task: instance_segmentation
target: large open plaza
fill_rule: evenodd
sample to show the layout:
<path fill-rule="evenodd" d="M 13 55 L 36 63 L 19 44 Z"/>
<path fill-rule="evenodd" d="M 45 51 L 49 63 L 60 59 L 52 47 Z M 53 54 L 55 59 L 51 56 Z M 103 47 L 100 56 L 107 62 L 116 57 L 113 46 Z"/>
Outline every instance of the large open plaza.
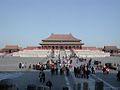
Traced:
<path fill-rule="evenodd" d="M 0 0 L 0 90 L 120 90 L 120 0 Z"/>
<path fill-rule="evenodd" d="M 5 56 L 0 58 L 0 76 L 1 81 L 6 81 L 10 83 L 15 85 L 15 88 L 12 90 L 27 90 L 27 86 L 30 85 L 35 85 L 36 87 L 42 87 L 47 88 L 45 84 L 46 83 L 44 83 L 39 82 L 39 74 L 40 70 L 34 70 L 32 65 L 31 69 L 30 67 L 29 69 L 29 65 L 37 64 L 40 62 L 45 64 L 50 58 L 34 58 L 36 57 L 31 58 L 27 57 L 28 58 L 23 57 L 19 57 Z M 90 58 L 87 58 L 87 61 L 80 62 L 79 60 L 78 63 L 76 58 L 71 58 L 71 60 L 73 60 L 72 64 L 72 68 L 70 68 L 70 74 L 68 77 L 66 74 L 62 75 L 60 75 L 60 71 L 58 69 L 58 75 L 51 75 L 51 73 L 50 69 L 48 69 L 44 70 L 44 71 L 46 75 L 46 80 L 45 82 L 48 80 L 51 80 L 53 84 L 52 90 L 65 90 L 62 88 L 67 87 L 68 89 L 66 90 L 80 90 L 80 89 L 77 89 L 77 84 L 81 84 L 81 89 L 82 90 L 86 90 L 87 89 L 83 89 L 83 83 L 87 82 L 88 84 L 88 89 L 91 90 L 95 90 L 95 82 L 98 81 L 102 81 L 104 84 L 104 90 L 119 90 L 120 88 L 120 82 L 116 80 L 118 79 L 116 78 L 117 70 L 110 70 L 109 74 L 103 74 L 102 69 L 98 70 L 96 68 L 95 72 L 96 72 L 95 74 L 91 74 L 89 75 L 89 79 L 83 78 L 78 77 L 80 78 L 75 77 L 74 72 L 74 66 L 81 66 L 79 65 L 84 64 L 88 63 L 88 62 Z M 93 58 L 93 61 L 96 60 L 101 61 L 103 65 L 106 63 L 112 63 L 117 65 L 118 63 L 120 66 L 120 57 L 104 57 L 100 58 Z M 19 64 L 20 62 L 25 64 L 26 67 L 22 68 L 19 68 Z M 54 60 L 58 60 L 58 58 L 54 58 Z M 43 89 L 39 89 L 40 90 L 45 90 Z M 33 90 L 37 90 L 37 89 L 33 89 Z M 11 90 L 10 87 L 8 88 Z M 93 62 L 91 63 L 93 64 Z M 48 88 L 47 90 L 49 90 Z"/>

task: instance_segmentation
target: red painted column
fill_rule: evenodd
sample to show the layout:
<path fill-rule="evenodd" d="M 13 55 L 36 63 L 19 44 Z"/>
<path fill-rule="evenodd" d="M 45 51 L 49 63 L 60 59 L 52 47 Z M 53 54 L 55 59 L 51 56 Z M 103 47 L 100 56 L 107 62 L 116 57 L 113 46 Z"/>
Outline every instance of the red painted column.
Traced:
<path fill-rule="evenodd" d="M 65 46 L 65 49 L 67 49 L 67 46 Z"/>
<path fill-rule="evenodd" d="M 80 46 L 80 49 L 82 49 L 82 46 Z"/>

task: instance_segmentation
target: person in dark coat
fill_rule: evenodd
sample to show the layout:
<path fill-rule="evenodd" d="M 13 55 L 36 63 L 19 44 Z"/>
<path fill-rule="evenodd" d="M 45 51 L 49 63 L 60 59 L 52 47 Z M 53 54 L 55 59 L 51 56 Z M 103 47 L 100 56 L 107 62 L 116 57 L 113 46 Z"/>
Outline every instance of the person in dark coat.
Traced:
<path fill-rule="evenodd" d="M 39 81 L 42 82 L 42 72 L 40 70 L 39 75 Z"/>
<path fill-rule="evenodd" d="M 45 81 L 45 74 L 46 73 L 42 72 L 42 78 L 43 84 Z"/>
<path fill-rule="evenodd" d="M 19 63 L 19 68 L 22 68 L 22 63 Z"/>
<path fill-rule="evenodd" d="M 70 68 L 66 67 L 66 75 L 69 76 L 69 69 Z"/>
<path fill-rule="evenodd" d="M 78 68 L 74 67 L 74 74 L 76 78 L 77 76 L 77 69 Z"/>
<path fill-rule="evenodd" d="M 51 75 L 54 75 L 55 71 L 55 69 L 53 68 L 51 68 Z"/>
<path fill-rule="evenodd" d="M 93 66 L 92 65 L 92 69 L 91 67 L 92 74 L 95 74 L 95 70 Z"/>
<path fill-rule="evenodd" d="M 55 70 L 57 76 L 58 74 L 58 68 L 56 66 Z"/>
<path fill-rule="evenodd" d="M 51 89 L 53 86 L 52 82 L 49 80 L 46 82 L 46 87 L 47 85 L 50 89 L 51 90 Z"/>
<path fill-rule="evenodd" d="M 119 80 L 120 82 L 120 71 L 118 71 L 117 76 L 117 80 Z"/>
<path fill-rule="evenodd" d="M 90 70 L 88 68 L 85 72 L 86 74 L 86 78 L 89 79 Z"/>

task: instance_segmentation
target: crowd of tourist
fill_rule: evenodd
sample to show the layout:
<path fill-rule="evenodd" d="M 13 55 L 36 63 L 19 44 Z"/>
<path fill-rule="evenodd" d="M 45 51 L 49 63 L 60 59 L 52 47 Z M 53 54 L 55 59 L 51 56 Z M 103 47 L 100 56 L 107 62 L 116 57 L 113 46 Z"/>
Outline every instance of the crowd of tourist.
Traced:
<path fill-rule="evenodd" d="M 37 70 L 41 71 L 39 73 L 39 79 L 40 83 L 46 83 L 44 84 L 50 88 L 50 90 L 51 90 L 51 89 L 53 86 L 53 84 L 51 80 L 46 80 L 46 76 L 44 70 L 49 69 L 51 72 L 51 76 L 60 75 L 62 76 L 63 75 L 69 76 L 70 74 L 70 69 L 73 68 L 75 77 L 78 78 L 80 78 L 89 79 L 89 75 L 91 74 L 95 74 L 96 73 L 96 69 L 100 68 L 99 67 L 100 65 L 102 69 L 101 69 L 103 72 L 103 74 L 107 73 L 108 74 L 110 70 L 109 69 L 108 67 L 103 67 L 101 63 L 102 62 L 98 62 L 97 64 L 95 63 L 96 61 L 91 59 L 87 60 L 89 59 L 79 58 L 74 59 L 68 58 L 70 59 L 66 58 L 61 58 L 63 59 L 55 60 L 51 59 L 46 62 L 46 64 L 40 63 L 40 62 L 37 64 L 32 64 L 34 65 L 30 64 L 29 67 L 31 69 Z M 28 67 L 26 65 L 26 63 L 19 63 L 19 68 L 24 68 Z M 78 66 L 73 66 L 73 60 L 76 60 L 76 64 L 80 65 Z M 120 70 L 117 74 L 117 79 L 120 80 Z M 85 64 L 81 64 L 81 62 L 85 62 Z M 94 65 L 92 65 L 92 64 L 94 61 Z"/>
<path fill-rule="evenodd" d="M 27 68 L 26 63 L 21 63 L 20 61 L 19 66 L 20 70 L 22 68 Z"/>
<path fill-rule="evenodd" d="M 93 66 L 89 68 L 89 66 L 84 64 L 85 65 L 80 65 L 80 67 L 74 67 L 74 73 L 75 77 L 86 78 L 88 79 L 90 74 L 93 73 L 91 74 L 95 74 L 95 70 Z"/>
<path fill-rule="evenodd" d="M 55 67 L 51 68 L 51 74 L 52 76 L 55 75 L 59 75 L 57 74 L 61 75 L 65 75 L 69 76 L 69 71 L 70 71 L 68 67 L 66 66 L 61 67 L 60 69 L 57 67 Z"/>

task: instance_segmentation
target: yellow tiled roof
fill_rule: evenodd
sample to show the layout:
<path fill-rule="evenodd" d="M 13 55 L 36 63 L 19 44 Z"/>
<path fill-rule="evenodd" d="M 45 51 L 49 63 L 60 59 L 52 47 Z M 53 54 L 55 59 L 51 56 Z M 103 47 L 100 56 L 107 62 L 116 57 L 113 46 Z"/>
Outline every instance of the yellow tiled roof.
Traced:
<path fill-rule="evenodd" d="M 65 41 L 80 41 L 80 39 L 78 39 L 72 36 L 72 34 L 52 34 L 47 38 L 42 40 L 57 40 L 60 41 L 58 40 Z"/>

